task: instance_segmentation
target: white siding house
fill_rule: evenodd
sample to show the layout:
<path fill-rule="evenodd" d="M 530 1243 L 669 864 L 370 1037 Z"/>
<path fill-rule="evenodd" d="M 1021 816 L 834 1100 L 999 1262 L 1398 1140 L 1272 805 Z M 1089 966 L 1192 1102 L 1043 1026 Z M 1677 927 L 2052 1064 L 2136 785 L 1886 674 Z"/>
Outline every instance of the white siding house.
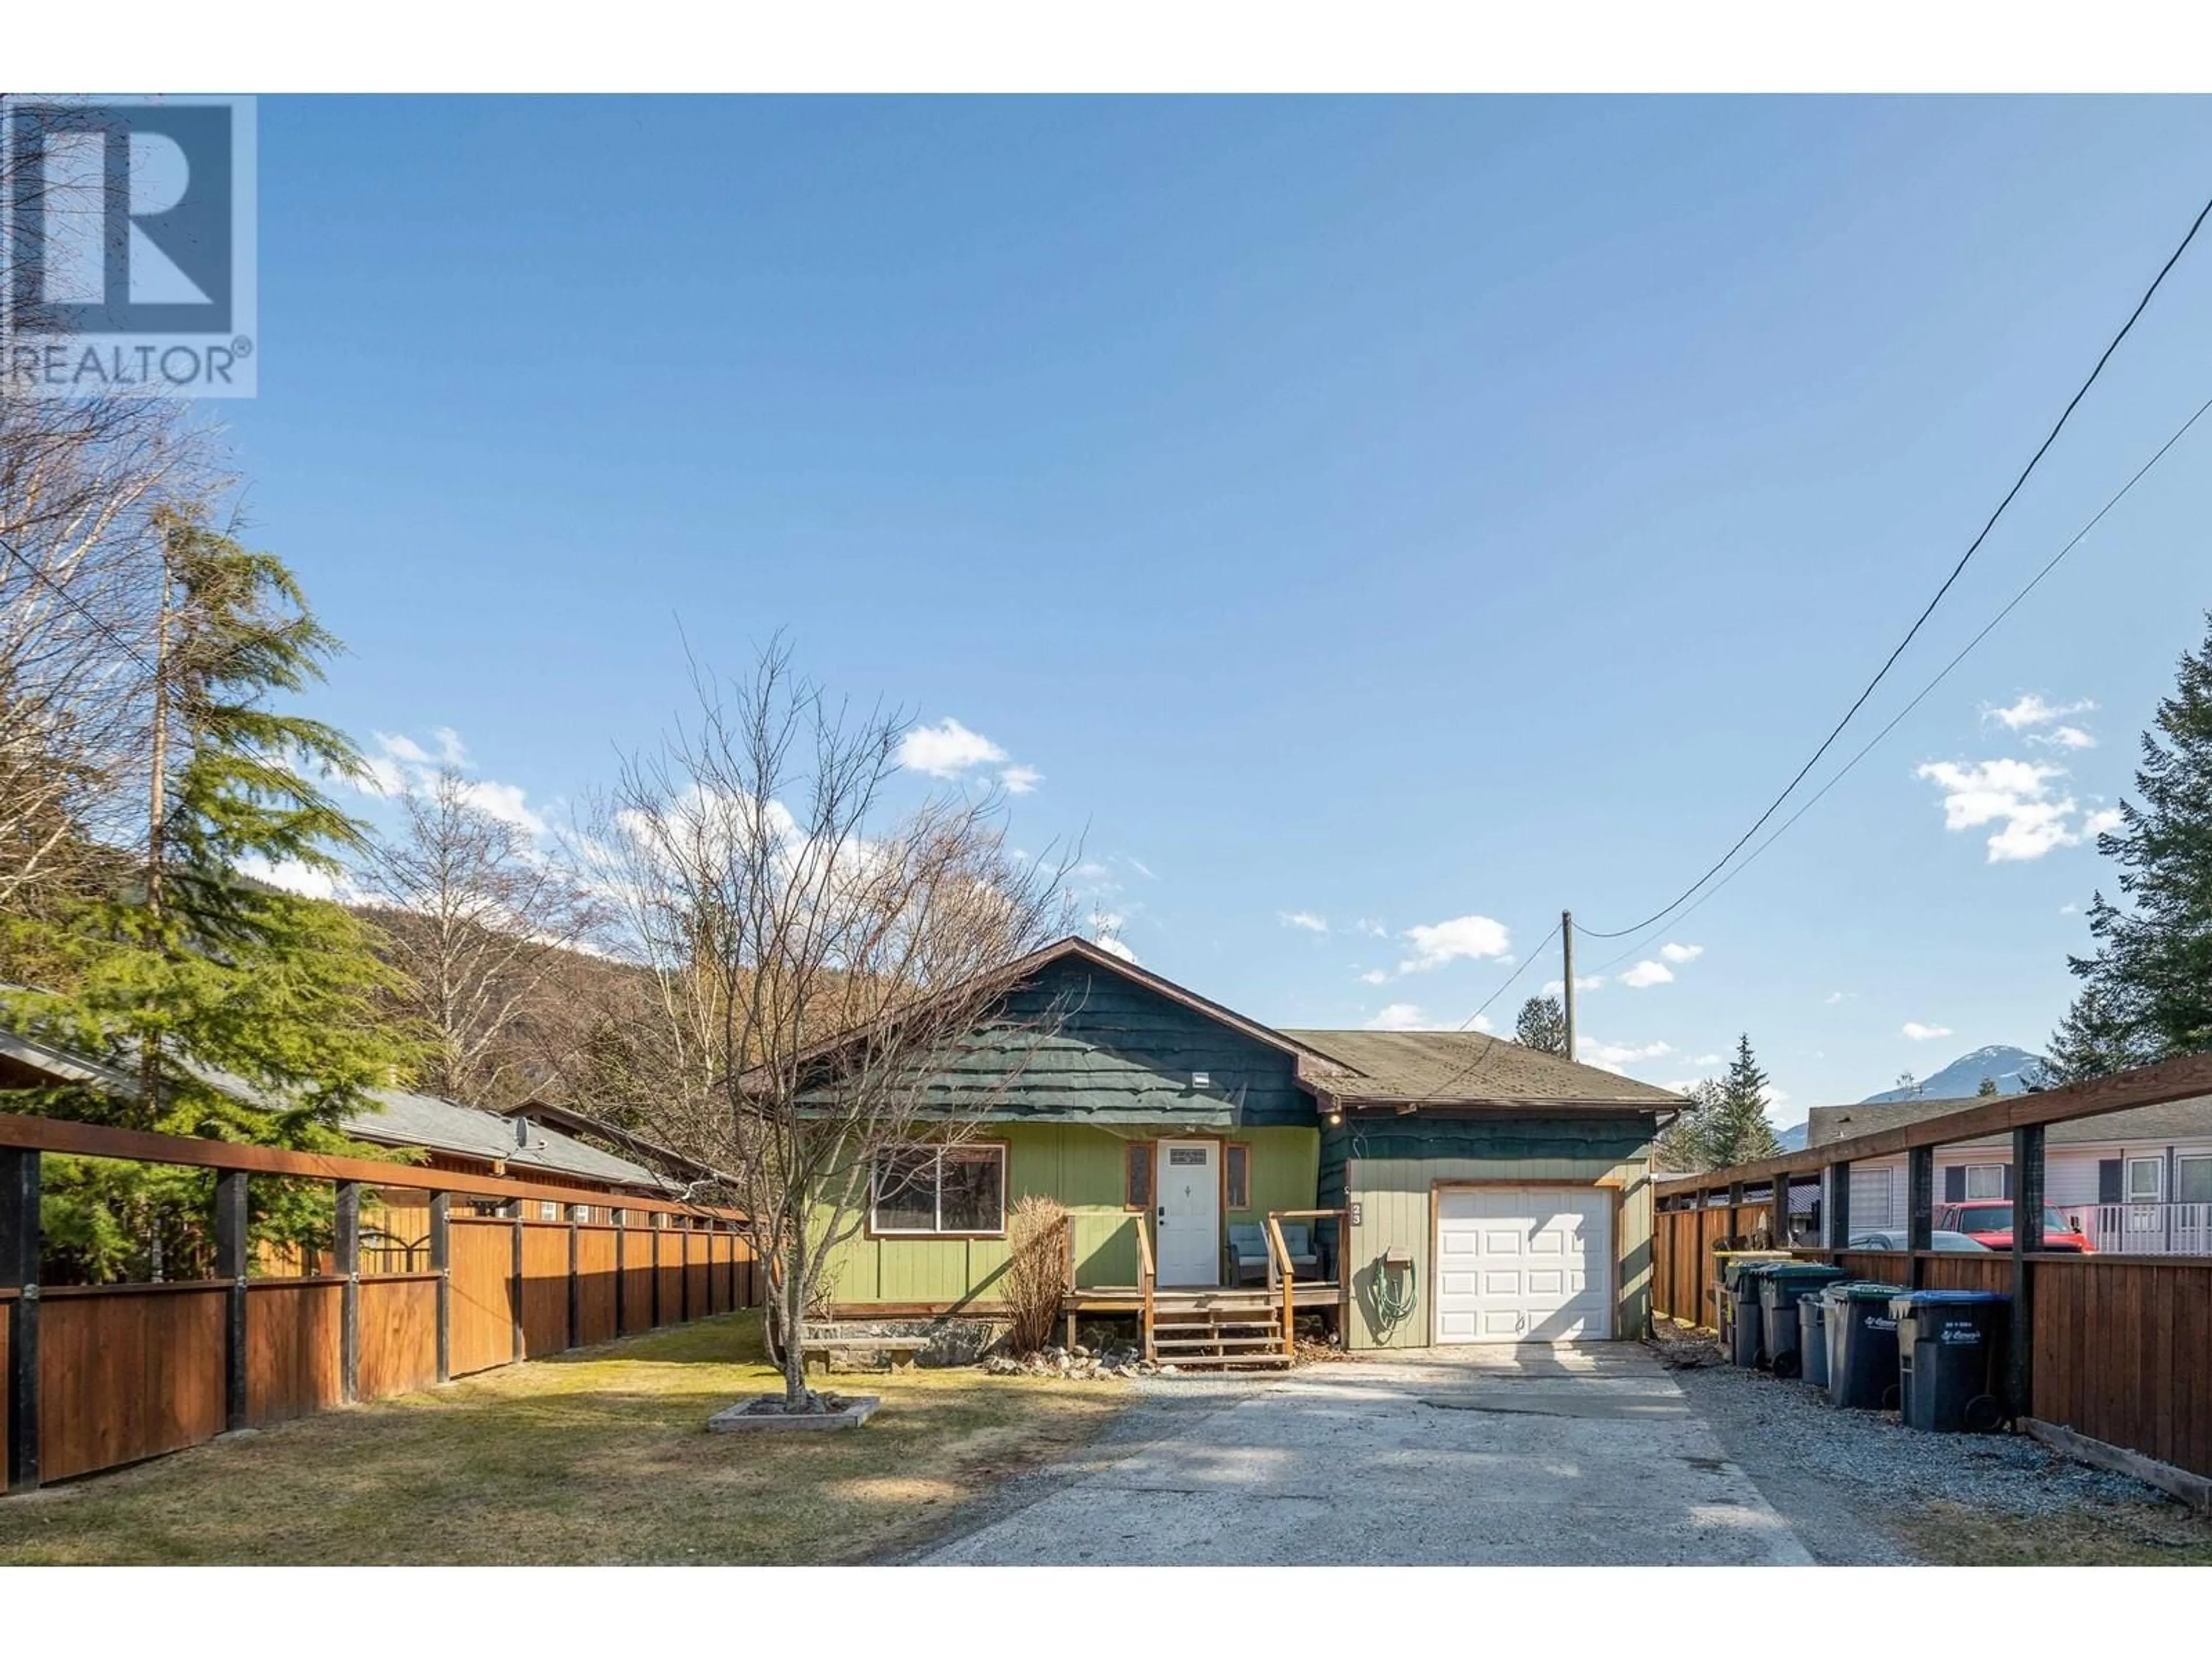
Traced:
<path fill-rule="evenodd" d="M 2087 1237 L 2099 1252 L 2212 1255 L 2212 1097 L 2054 1125 L 2045 1132 L 2045 1201 Z M 1935 1155 L 1936 1203 L 2011 1196 L 2009 1136 L 1938 1147 Z M 1808 1149 L 1969 1108 L 1978 1103 L 1971 1098 L 1814 1108 L 1808 1116 Z M 1907 1224 L 1905 1157 L 1901 1154 L 1850 1165 L 1850 1220 L 1852 1231 L 1902 1229 Z"/>

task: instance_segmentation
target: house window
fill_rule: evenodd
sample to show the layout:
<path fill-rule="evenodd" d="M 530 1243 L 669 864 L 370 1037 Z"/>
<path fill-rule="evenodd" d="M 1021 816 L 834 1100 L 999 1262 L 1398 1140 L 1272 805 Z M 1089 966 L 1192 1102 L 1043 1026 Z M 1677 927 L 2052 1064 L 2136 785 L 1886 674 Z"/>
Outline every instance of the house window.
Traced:
<path fill-rule="evenodd" d="M 2126 1171 L 2127 1200 L 2131 1203 L 2154 1203 L 2160 1200 L 2163 1192 L 2164 1161 L 2161 1157 L 2129 1158 Z"/>
<path fill-rule="evenodd" d="M 878 1155 L 874 1172 L 871 1225 L 876 1233 L 930 1235 L 999 1234 L 1004 1232 L 1005 1147 L 997 1144 L 947 1148 L 917 1146 L 894 1148 Z"/>
<path fill-rule="evenodd" d="M 2212 1204 L 2212 1156 L 2180 1156 L 2176 1158 L 2175 1175 L 2176 1202 L 2187 1204 Z"/>
<path fill-rule="evenodd" d="M 2006 1180 L 2008 1165 L 1968 1166 L 1966 1171 L 1965 1196 L 1967 1200 L 2002 1199 L 2008 1196 Z"/>
<path fill-rule="evenodd" d="M 1125 1148 L 1125 1206 L 1131 1209 L 1147 1209 L 1152 1202 L 1152 1182 L 1155 1148 L 1152 1142 L 1135 1142 Z"/>
<path fill-rule="evenodd" d="M 559 1206 L 555 1201 L 541 1201 L 538 1206 L 539 1219 L 549 1221 L 559 1219 Z"/>
<path fill-rule="evenodd" d="M 1224 1183 L 1226 1207 L 1231 1210 L 1243 1210 L 1250 1208 L 1249 1173 L 1249 1148 L 1244 1145 L 1231 1144 L 1224 1147 Z"/>

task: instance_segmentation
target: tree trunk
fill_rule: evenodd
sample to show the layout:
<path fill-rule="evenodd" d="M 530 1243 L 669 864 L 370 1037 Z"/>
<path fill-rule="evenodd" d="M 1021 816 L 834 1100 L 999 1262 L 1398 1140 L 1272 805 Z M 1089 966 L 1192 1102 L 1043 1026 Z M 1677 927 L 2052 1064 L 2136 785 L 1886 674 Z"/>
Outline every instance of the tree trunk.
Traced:
<path fill-rule="evenodd" d="M 787 1412 L 804 1412 L 809 1405 L 804 1342 L 806 1295 L 805 1249 L 803 1235 L 793 1243 L 785 1267 L 782 1302 L 783 1345 L 782 1362 Z"/>
<path fill-rule="evenodd" d="M 165 548 L 161 592 L 157 611 L 151 718 L 148 838 L 144 874 L 146 906 L 159 936 L 165 914 L 166 821 L 166 772 L 168 763 L 170 695 L 169 633 L 173 582 Z M 154 1128 L 161 1119 L 159 1037 L 150 1030 L 141 1040 L 138 1109 L 143 1128 Z"/>

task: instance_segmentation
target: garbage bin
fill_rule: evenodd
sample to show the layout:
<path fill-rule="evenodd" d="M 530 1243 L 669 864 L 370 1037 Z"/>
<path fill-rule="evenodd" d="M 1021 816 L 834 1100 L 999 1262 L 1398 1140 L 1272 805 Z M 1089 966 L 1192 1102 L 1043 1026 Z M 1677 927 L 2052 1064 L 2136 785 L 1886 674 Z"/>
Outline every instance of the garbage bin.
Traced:
<path fill-rule="evenodd" d="M 1790 1251 L 1769 1249 L 1717 1249 L 1712 1253 L 1716 1267 L 1716 1279 L 1712 1291 L 1717 1310 L 1716 1328 L 1719 1334 L 1720 1347 L 1724 1356 L 1733 1356 L 1735 1338 L 1735 1286 L 1736 1275 L 1743 1266 L 1760 1262 L 1785 1261 L 1792 1259 Z M 1758 1333 L 1752 1334 L 1755 1347 Z"/>
<path fill-rule="evenodd" d="M 1888 1409 L 1895 1405 L 1899 1390 L 1896 1321 L 1888 1310 L 1892 1299 L 1905 1293 L 1905 1287 L 1861 1281 L 1845 1281 L 1830 1285 L 1822 1294 L 1827 1339 L 1827 1390 L 1832 1403 L 1839 1407 L 1866 1410 Z"/>
<path fill-rule="evenodd" d="M 1799 1322 L 1799 1375 L 1802 1380 L 1825 1391 L 1828 1379 L 1826 1310 L 1820 1292 L 1811 1291 L 1799 1297 L 1796 1310 Z"/>
<path fill-rule="evenodd" d="M 1801 1297 L 1817 1296 L 1825 1286 L 1849 1277 L 1842 1270 L 1818 1263 L 1791 1262 L 1774 1264 L 1759 1278 L 1762 1330 L 1762 1355 L 1767 1367 L 1778 1376 L 1791 1379 L 1801 1374 L 1799 1322 L 1796 1310 Z"/>
<path fill-rule="evenodd" d="M 1987 1432 L 1998 1427 L 2008 1415 L 1998 1367 L 2007 1349 L 2010 1297 L 1999 1293 L 1957 1290 L 1929 1290 L 1900 1294 L 1891 1300 L 1890 1311 L 1896 1321 L 1899 1370 L 1899 1413 L 1906 1427 L 1929 1431 Z"/>
<path fill-rule="evenodd" d="M 1764 1358 L 1764 1324 L 1760 1304 L 1761 1282 L 1765 1277 L 1788 1259 L 1731 1262 L 1729 1271 L 1731 1324 L 1727 1353 L 1732 1364 L 1746 1369 L 1755 1368 Z"/>

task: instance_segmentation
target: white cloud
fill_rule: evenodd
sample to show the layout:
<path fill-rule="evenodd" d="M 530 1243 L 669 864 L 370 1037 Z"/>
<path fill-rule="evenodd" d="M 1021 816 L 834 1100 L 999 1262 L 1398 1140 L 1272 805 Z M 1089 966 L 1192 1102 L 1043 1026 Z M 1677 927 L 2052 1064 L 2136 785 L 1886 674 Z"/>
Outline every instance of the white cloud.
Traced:
<path fill-rule="evenodd" d="M 2069 902 L 2059 906 L 2058 914 L 2062 915 L 2078 914 L 2079 910 L 2079 905 L 2073 902 Z"/>
<path fill-rule="evenodd" d="M 1407 1031 L 1432 1029 L 1422 1008 L 1412 1003 L 1398 1002 L 1387 1005 L 1366 1022 L 1365 1029 L 1376 1030 Z"/>
<path fill-rule="evenodd" d="M 2099 835 L 2117 832 L 2125 821 L 2122 813 L 2117 807 L 2102 809 L 2088 813 L 2082 821 L 2081 834 L 2084 839 L 2093 839 Z"/>
<path fill-rule="evenodd" d="M 1376 938 L 1388 938 L 1388 928 L 1378 920 L 1362 917 L 1354 923 L 1355 931 L 1363 935 Z"/>
<path fill-rule="evenodd" d="M 433 736 L 439 746 L 439 758 L 442 764 L 456 768 L 465 767 L 469 764 L 467 750 L 458 732 L 451 727 L 440 727 L 434 730 Z"/>
<path fill-rule="evenodd" d="M 1838 1005 L 1848 1000 L 1851 994 L 1838 990 L 1831 993 L 1824 1000 L 1825 1005 L 1832 1006 Z"/>
<path fill-rule="evenodd" d="M 1902 1028 L 1902 1032 L 1907 1038 L 1917 1042 L 1950 1036 L 1953 1033 L 1951 1028 L 1925 1024 L 1917 1021 L 1907 1021 Z"/>
<path fill-rule="evenodd" d="M 1133 965 L 1141 965 L 1140 960 L 1134 951 L 1117 939 L 1109 936 L 1095 938 L 1092 941 L 1097 947 Z"/>
<path fill-rule="evenodd" d="M 1154 871 L 1141 860 L 1132 855 L 1120 854 L 1121 860 L 1146 880 L 1155 880 L 1158 878 Z"/>
<path fill-rule="evenodd" d="M 1603 975 L 1577 975 L 1574 986 L 1578 992 L 1593 991 L 1602 988 L 1607 981 Z M 1559 997 L 1565 990 L 1564 980 L 1546 981 L 1540 988 L 1540 996 Z"/>
<path fill-rule="evenodd" d="M 935 777 L 952 779 L 978 766 L 1006 762 L 1010 757 L 998 744 L 949 716 L 936 726 L 916 726 L 904 735 L 896 755 L 900 766 Z"/>
<path fill-rule="evenodd" d="M 1985 707 L 1983 712 L 1984 721 L 1994 720 L 2013 731 L 2052 723 L 2074 714 L 2095 711 L 2097 704 L 2087 699 L 2057 706 L 2047 702 L 2033 691 L 2024 693 L 2014 703 L 2002 708 Z"/>
<path fill-rule="evenodd" d="M 2072 726 L 2059 726 L 2048 733 L 2031 733 L 2027 739 L 2030 744 L 2067 750 L 2082 750 L 2096 747 L 2096 739 L 2083 729 Z"/>
<path fill-rule="evenodd" d="M 1714 1066 L 1724 1063 L 1725 1056 L 1717 1052 L 1696 1056 L 1690 1063 L 1694 1066 L 1702 1067 Z"/>
<path fill-rule="evenodd" d="M 1986 841 L 1988 862 L 2033 860 L 2058 848 L 2081 844 L 2084 831 L 2072 821 L 2078 806 L 2073 796 L 2054 793 L 2053 784 L 2067 774 L 2056 765 L 2012 759 L 1997 759 L 1969 765 L 1948 762 L 1927 763 L 1916 769 L 1916 775 L 1935 783 L 1942 792 L 1946 830 L 1955 831 L 1998 825 Z"/>
<path fill-rule="evenodd" d="M 1000 775 L 1000 783 L 1011 795 L 1024 795 L 1033 792 L 1044 775 L 1037 769 L 1026 765 L 1016 764 L 1005 769 Z"/>
<path fill-rule="evenodd" d="M 1669 969 L 1660 962 L 1647 959 L 1640 961 L 1620 975 L 1620 983 L 1632 988 L 1645 988 L 1673 981 L 1674 976 Z"/>
<path fill-rule="evenodd" d="M 1660 1040 L 1641 1045 L 1613 1043 L 1587 1038 L 1577 1042 L 1577 1060 L 1620 1073 L 1630 1065 L 1664 1057 L 1675 1052 L 1671 1044 Z"/>
<path fill-rule="evenodd" d="M 392 760 L 418 765 L 432 764 L 433 757 L 416 743 L 404 735 L 394 735 L 375 731 L 373 735 L 382 753 Z"/>
<path fill-rule="evenodd" d="M 470 780 L 460 785 L 459 792 L 462 799 L 488 817 L 516 826 L 532 836 L 544 836 L 548 827 L 544 820 L 526 805 L 526 792 L 518 786 L 483 780 Z"/>
<path fill-rule="evenodd" d="M 1362 973 L 1359 976 L 1361 981 L 1367 984 L 1378 986 L 1388 981 L 1391 976 L 1386 969 L 1376 969 Z"/>
<path fill-rule="evenodd" d="M 1415 954 L 1401 963 L 1401 972 L 1429 970 L 1462 958 L 1480 960 L 1504 958 L 1510 943 L 1505 926 L 1488 917 L 1472 915 L 1434 924 L 1415 926 L 1402 935 L 1411 943 Z"/>
<path fill-rule="evenodd" d="M 332 899 L 339 896 L 339 883 L 329 873 L 292 860 L 272 862 L 251 854 L 238 860 L 238 870 L 247 878 L 315 899 Z"/>
<path fill-rule="evenodd" d="M 1316 914 L 1302 911 L 1278 912 L 1281 925 L 1319 934 L 1327 934 L 1331 930 L 1326 919 Z"/>
<path fill-rule="evenodd" d="M 1687 963 L 1698 958 L 1704 952 L 1703 945 L 1678 944 L 1670 942 L 1661 946 L 1660 955 L 1667 962 L 1679 965 Z"/>

